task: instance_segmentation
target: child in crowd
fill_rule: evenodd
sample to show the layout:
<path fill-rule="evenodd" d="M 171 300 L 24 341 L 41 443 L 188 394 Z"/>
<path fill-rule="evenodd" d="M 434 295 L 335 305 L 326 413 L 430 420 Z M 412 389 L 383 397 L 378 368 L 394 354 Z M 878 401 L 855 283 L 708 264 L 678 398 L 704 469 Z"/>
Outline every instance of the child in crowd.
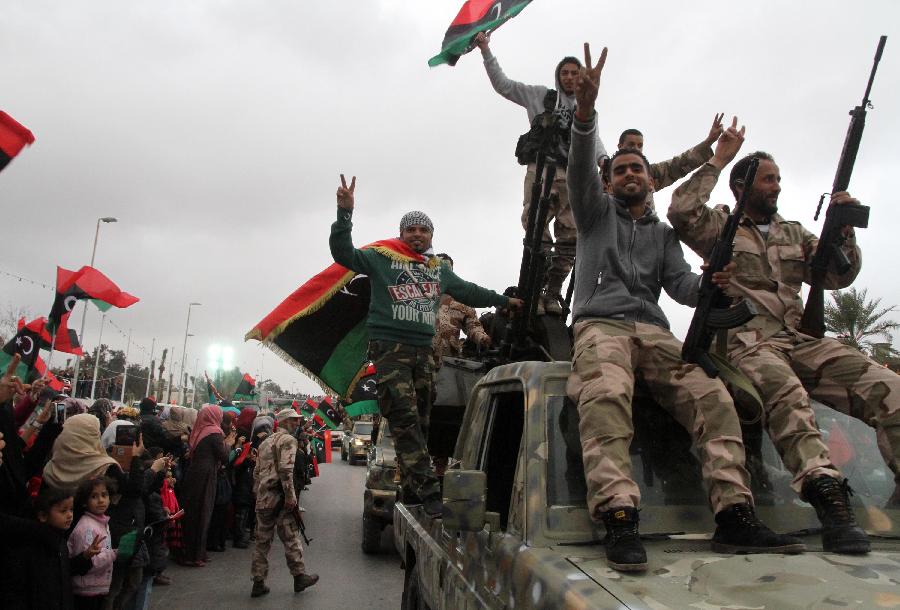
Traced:
<path fill-rule="evenodd" d="M 100 553 L 103 539 L 98 537 L 80 553 L 71 557 L 67 548 L 65 535 L 73 520 L 73 494 L 68 490 L 44 486 L 34 501 L 35 522 L 0 513 L 0 534 L 5 542 L 0 560 L 0 607 L 8 610 L 37 608 L 49 610 L 71 608 L 73 603 L 72 592 L 72 575 L 84 575 L 90 570 L 93 557 Z"/>
<path fill-rule="evenodd" d="M 115 484 L 102 477 L 87 480 L 81 484 L 76 493 L 75 504 L 84 512 L 70 536 L 68 542 L 69 556 L 75 556 L 81 554 L 93 544 L 95 540 L 102 539 L 99 551 L 93 558 L 91 570 L 81 576 L 73 576 L 74 606 L 76 610 L 100 608 L 109 592 L 116 552 L 111 546 L 111 539 L 106 512 L 110 504 L 110 488 Z"/>

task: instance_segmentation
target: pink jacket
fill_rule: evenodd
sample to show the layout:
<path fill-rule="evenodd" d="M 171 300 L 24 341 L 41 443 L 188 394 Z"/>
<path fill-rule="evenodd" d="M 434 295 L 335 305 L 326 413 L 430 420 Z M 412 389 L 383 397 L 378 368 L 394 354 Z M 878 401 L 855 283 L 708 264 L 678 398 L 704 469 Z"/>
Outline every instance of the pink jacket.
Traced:
<path fill-rule="evenodd" d="M 80 519 L 68 539 L 68 547 L 70 558 L 82 553 L 90 546 L 97 535 L 105 536 L 100 553 L 92 558 L 92 567 L 88 573 L 82 576 L 72 576 L 73 592 L 77 596 L 88 597 L 105 595 L 109 593 L 116 552 L 111 546 L 110 532 L 108 527 L 109 515 L 96 515 L 86 512 Z"/>

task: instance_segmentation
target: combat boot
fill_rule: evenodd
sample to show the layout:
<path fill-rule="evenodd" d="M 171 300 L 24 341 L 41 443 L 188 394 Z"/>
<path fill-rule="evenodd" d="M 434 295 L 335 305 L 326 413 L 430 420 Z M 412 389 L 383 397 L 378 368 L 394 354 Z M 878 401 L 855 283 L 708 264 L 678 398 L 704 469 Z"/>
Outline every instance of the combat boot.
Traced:
<path fill-rule="evenodd" d="M 558 294 L 551 294 L 543 294 L 541 299 L 543 303 L 543 307 L 545 314 L 561 316 L 563 311 L 561 303 L 562 297 Z"/>
<path fill-rule="evenodd" d="M 305 574 L 294 575 L 294 592 L 301 592 L 307 588 L 317 583 L 320 577 L 316 574 Z"/>
<path fill-rule="evenodd" d="M 870 552 L 870 543 L 866 534 L 857 524 L 849 499 L 852 492 L 846 479 L 842 481 L 830 476 L 820 476 L 813 478 L 808 478 L 804 481 L 800 496 L 813 506 L 823 527 L 822 538 L 823 549 L 827 552 L 847 554 L 864 554 Z"/>
<path fill-rule="evenodd" d="M 251 593 L 251 597 L 254 598 L 263 596 L 269 593 L 270 589 L 266 586 L 264 581 L 260 580 L 253 580 L 253 587 Z"/>
<path fill-rule="evenodd" d="M 798 538 L 777 534 L 771 530 L 756 517 L 753 506 L 748 503 L 738 503 L 718 512 L 715 516 L 717 527 L 712 540 L 712 550 L 716 552 L 741 554 L 750 553 L 775 553 L 796 554 L 805 551 L 805 544 Z"/>
<path fill-rule="evenodd" d="M 639 518 L 637 509 L 630 507 L 622 508 L 615 508 L 602 513 L 602 519 L 606 527 L 607 534 L 604 540 L 608 565 L 616 570 L 626 572 L 647 570 L 647 562 L 646 553 L 639 538 L 638 527 Z"/>

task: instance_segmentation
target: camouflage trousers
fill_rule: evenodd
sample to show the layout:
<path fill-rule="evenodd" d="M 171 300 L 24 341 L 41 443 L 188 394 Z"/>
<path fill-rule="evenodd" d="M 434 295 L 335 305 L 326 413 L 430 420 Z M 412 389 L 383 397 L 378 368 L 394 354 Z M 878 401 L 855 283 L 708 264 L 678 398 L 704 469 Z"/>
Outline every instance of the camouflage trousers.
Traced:
<path fill-rule="evenodd" d="M 440 495 L 440 484 L 434 472 L 426 444 L 432 400 L 433 362 L 433 351 L 431 346 L 423 347 L 384 341 L 374 341 L 369 342 L 369 357 L 375 367 L 379 408 L 381 415 L 387 419 L 393 439 L 403 490 L 416 494 L 422 500 Z"/>
<path fill-rule="evenodd" d="M 549 227 L 552 220 L 555 240 L 555 248 L 547 275 L 546 287 L 550 294 L 560 294 L 563 284 L 574 264 L 577 231 L 572 211 L 569 202 L 565 168 L 558 168 L 552 186 L 552 192 L 558 194 L 558 200 L 550 206 L 543 230 L 543 240 L 546 252 L 550 251 L 550 245 L 553 241 Z M 523 228 L 527 229 L 528 218 L 531 202 L 532 188 L 536 178 L 536 169 L 534 164 L 529 164 L 524 185 L 524 206 L 521 220 Z"/>
<path fill-rule="evenodd" d="M 256 515 L 255 546 L 252 555 L 251 575 L 253 579 L 263 581 L 267 578 L 268 570 L 268 556 L 276 530 L 284 546 L 285 556 L 290 573 L 295 576 L 305 573 L 305 568 L 298 524 L 294 516 L 282 508 L 275 510 L 257 510 Z"/>
<path fill-rule="evenodd" d="M 841 474 L 832 462 L 828 449 L 817 426 L 810 402 L 810 396 L 841 412 L 875 427 L 891 451 L 885 458 L 896 479 L 900 481 L 900 377 L 892 371 L 882 367 L 856 350 L 830 338 L 817 339 L 785 330 L 763 341 L 756 329 L 735 334 L 731 339 L 729 354 L 733 362 L 755 385 L 763 399 L 767 430 L 786 467 L 794 475 L 792 487 L 799 492 L 805 477 L 825 474 L 841 478 Z"/>
<path fill-rule="evenodd" d="M 636 378 L 644 382 L 656 402 L 671 414 L 689 433 L 702 455 L 702 474 L 708 488 L 710 504 L 714 513 L 736 503 L 752 502 L 752 494 L 748 486 L 749 476 L 744 466 L 745 453 L 740 426 L 733 403 L 721 380 L 708 378 L 701 368 L 681 360 L 681 344 L 669 331 L 654 325 L 614 319 L 590 319 L 576 323 L 573 368 L 567 384 L 567 394 L 578 406 L 581 440 L 590 514 L 598 522 L 602 512 L 616 507 L 640 507 L 640 490 L 632 477 L 629 450 L 633 436 L 632 403 Z"/>

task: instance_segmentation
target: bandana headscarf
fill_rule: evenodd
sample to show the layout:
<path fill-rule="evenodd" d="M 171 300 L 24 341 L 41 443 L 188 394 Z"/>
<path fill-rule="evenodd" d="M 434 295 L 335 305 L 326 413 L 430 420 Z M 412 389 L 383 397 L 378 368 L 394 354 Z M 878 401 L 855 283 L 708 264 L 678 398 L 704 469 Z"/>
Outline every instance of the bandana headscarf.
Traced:
<path fill-rule="evenodd" d="M 192 455 L 200 442 L 206 437 L 213 434 L 223 434 L 222 426 L 223 414 L 221 408 L 217 405 L 207 404 L 202 407 L 197 417 L 196 423 L 193 428 L 189 440 L 189 454 Z"/>
<path fill-rule="evenodd" d="M 418 225 L 427 227 L 431 232 L 435 231 L 431 220 L 424 212 L 418 211 L 410 211 L 403 216 L 400 222 L 400 233 L 411 226 Z"/>
<path fill-rule="evenodd" d="M 62 431 L 53 444 L 52 457 L 43 469 L 43 478 L 46 483 L 54 487 L 67 488 L 75 487 L 87 479 L 101 475 L 112 465 L 117 463 L 113 458 L 107 455 L 101 446 L 99 421 L 94 415 L 85 413 L 76 415 L 66 420 Z"/>

